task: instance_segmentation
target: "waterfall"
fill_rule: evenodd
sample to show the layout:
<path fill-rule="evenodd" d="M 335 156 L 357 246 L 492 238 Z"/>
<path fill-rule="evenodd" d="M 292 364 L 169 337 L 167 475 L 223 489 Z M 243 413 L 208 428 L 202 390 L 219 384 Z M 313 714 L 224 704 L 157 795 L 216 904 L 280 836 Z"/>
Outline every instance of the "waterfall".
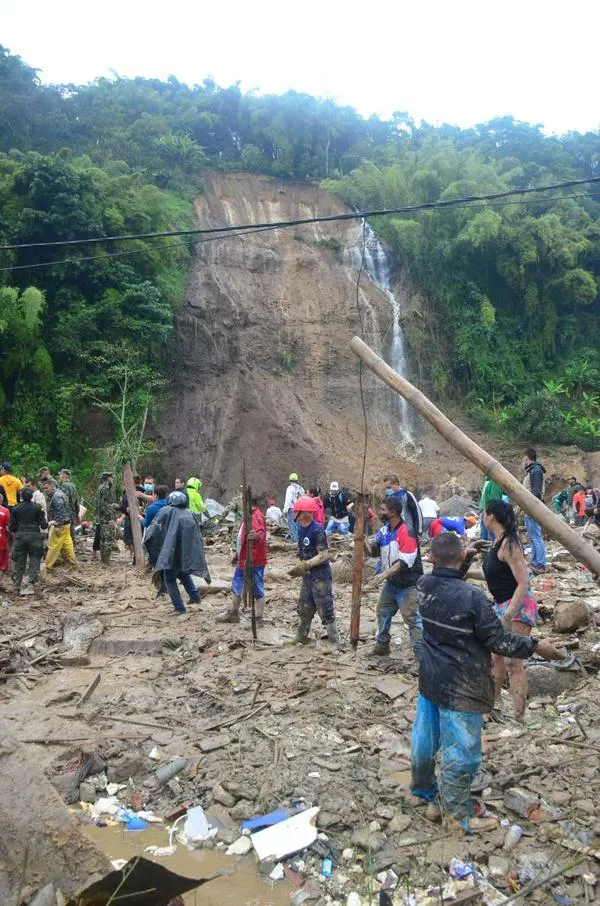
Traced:
<path fill-rule="evenodd" d="M 404 337 L 400 322 L 401 306 L 391 288 L 391 270 L 388 256 L 370 225 L 365 223 L 366 242 L 364 252 L 364 266 L 363 271 L 389 300 L 392 318 L 391 331 L 391 342 L 388 349 L 378 350 L 390 366 L 402 376 L 407 378 L 407 370 Z M 386 387 L 386 406 L 393 420 L 398 422 L 398 431 L 395 440 L 411 443 L 413 439 L 412 420 L 410 407 L 405 399 Z M 352 265 L 355 270 L 359 270 L 363 256 L 363 227 L 361 223 L 359 241 L 350 251 Z"/>

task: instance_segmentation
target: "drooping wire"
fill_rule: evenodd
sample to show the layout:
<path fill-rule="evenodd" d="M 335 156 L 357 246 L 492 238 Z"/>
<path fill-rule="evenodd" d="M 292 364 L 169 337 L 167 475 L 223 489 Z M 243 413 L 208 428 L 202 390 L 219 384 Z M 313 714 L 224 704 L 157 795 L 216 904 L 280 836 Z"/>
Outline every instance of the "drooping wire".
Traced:
<path fill-rule="evenodd" d="M 430 210 L 459 207 L 468 205 L 472 202 L 484 201 L 491 202 L 517 195 L 530 195 L 557 189 L 567 188 L 600 182 L 600 175 L 541 186 L 505 190 L 501 192 L 473 195 L 371 211 L 346 213 L 317 217 L 269 223 L 247 224 L 208 228 L 206 227 L 148 233 L 108 236 L 34 243 L 8 244 L 0 245 L 0 251 L 57 246 L 86 244 L 141 239 L 164 238 L 208 234 L 221 234 L 241 230 L 296 226 L 318 223 L 332 222 Z"/>

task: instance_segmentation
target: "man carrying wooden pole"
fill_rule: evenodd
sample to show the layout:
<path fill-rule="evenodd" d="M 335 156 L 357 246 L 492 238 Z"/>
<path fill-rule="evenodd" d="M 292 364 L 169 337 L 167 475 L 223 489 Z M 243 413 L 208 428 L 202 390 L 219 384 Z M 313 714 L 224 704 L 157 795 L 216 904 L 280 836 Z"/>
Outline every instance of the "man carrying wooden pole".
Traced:
<path fill-rule="evenodd" d="M 361 338 L 355 336 L 350 344 L 353 351 L 367 367 L 406 400 L 455 448 L 500 486 L 520 507 L 568 550 L 578 560 L 586 564 L 596 577 L 600 576 L 600 553 L 547 508 L 542 501 L 533 496 L 514 476 L 489 454 L 475 443 L 445 416 L 425 395 L 383 361 Z"/>
<path fill-rule="evenodd" d="M 135 488 L 132 467 L 129 463 L 124 467 L 123 474 L 124 485 L 127 498 L 133 541 L 136 568 L 139 572 L 144 569 L 145 563 L 142 541 L 142 534 L 139 517 L 139 507 L 137 493 Z"/>

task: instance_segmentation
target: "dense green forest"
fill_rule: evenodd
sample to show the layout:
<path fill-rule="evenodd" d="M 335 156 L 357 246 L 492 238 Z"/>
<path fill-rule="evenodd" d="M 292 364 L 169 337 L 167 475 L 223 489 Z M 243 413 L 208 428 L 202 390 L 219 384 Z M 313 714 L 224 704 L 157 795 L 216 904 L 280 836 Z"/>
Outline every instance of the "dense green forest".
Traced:
<path fill-rule="evenodd" d="M 33 68 L 0 47 L 0 244 L 16 244 L 185 228 L 193 223 L 192 199 L 202 189 L 201 170 L 212 167 L 259 171 L 281 178 L 323 180 L 328 189 L 358 208 L 368 209 L 541 184 L 600 174 L 600 135 L 594 134 L 545 137 L 539 127 L 504 118 L 468 130 L 414 123 L 402 112 L 386 121 L 295 92 L 277 96 L 244 95 L 236 85 L 223 89 L 209 80 L 191 87 L 170 79 L 100 79 L 87 86 L 45 86 Z M 398 271 L 419 297 L 420 317 L 412 318 L 408 333 L 415 368 L 441 398 L 453 394 L 465 398 L 472 414 L 486 425 L 501 425 L 532 440 L 597 444 L 600 433 L 600 232 L 597 200 L 585 189 L 560 192 L 534 202 L 386 217 L 373 224 L 389 247 Z M 109 242 L 87 247 L 0 251 L 0 444 L 3 456 L 16 458 L 24 469 L 43 460 L 84 463 L 91 445 L 113 433 L 116 459 L 135 451 L 143 415 L 167 379 L 169 342 L 192 251 L 185 243 L 166 239 L 139 241 L 124 246 Z"/>

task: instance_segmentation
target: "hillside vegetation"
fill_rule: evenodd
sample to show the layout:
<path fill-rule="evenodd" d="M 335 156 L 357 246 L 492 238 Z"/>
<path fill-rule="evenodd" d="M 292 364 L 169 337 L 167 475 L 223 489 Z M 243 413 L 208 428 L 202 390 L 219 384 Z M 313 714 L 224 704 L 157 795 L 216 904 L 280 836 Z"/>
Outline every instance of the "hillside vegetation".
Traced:
<path fill-rule="evenodd" d="M 211 168 L 256 171 L 284 179 L 323 180 L 330 191 L 357 208 L 380 208 L 600 174 L 598 134 L 545 137 L 539 127 L 502 118 L 469 130 L 416 124 L 400 112 L 388 121 L 360 117 L 353 109 L 292 92 L 276 97 L 242 93 L 237 85 L 222 89 L 209 80 L 190 88 L 174 79 L 100 79 L 87 86 L 44 86 L 30 66 L 0 47 L 0 243 L 21 244 L 186 228 L 193 223 L 192 199 L 202 191 L 201 171 Z M 431 381 L 436 394 L 464 397 L 476 418 L 541 441 L 572 441 L 592 447 L 600 434 L 600 232 L 597 200 L 579 188 L 527 203 L 379 218 L 373 225 L 389 245 L 398 271 L 419 299 L 421 315 L 408 328 L 413 360 L 422 379 Z M 116 463 L 137 450 L 143 417 L 168 377 L 174 314 L 182 297 L 193 244 L 163 239 L 62 248 L 23 249 L 0 253 L 0 448 L 26 469 L 44 459 L 89 465 L 89 449 L 113 439 L 110 454 Z"/>

